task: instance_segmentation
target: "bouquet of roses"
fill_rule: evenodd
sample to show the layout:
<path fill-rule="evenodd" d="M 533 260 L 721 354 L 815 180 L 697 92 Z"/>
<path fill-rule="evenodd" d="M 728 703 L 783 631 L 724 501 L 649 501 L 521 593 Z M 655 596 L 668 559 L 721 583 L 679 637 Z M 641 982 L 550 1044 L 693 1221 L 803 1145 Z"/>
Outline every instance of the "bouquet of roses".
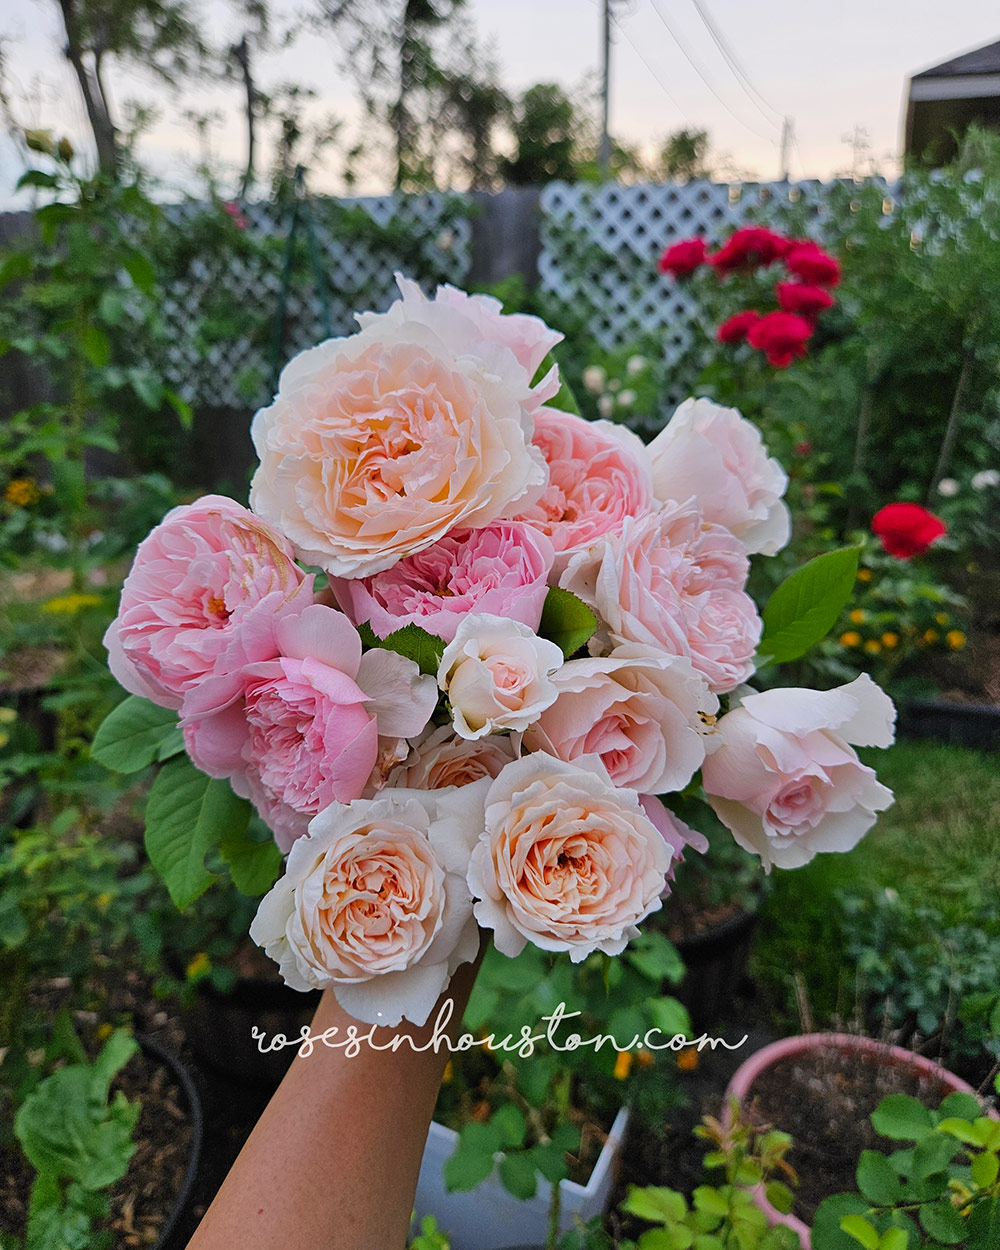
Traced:
<path fill-rule="evenodd" d="M 257 413 L 251 430 L 259 459 L 247 507 L 216 495 L 173 509 L 140 545 L 106 641 L 113 673 L 134 697 L 114 711 L 95 741 L 95 756 L 124 769 L 165 760 L 148 802 L 146 847 L 181 905 L 211 883 L 204 856 L 212 846 L 264 896 L 250 931 L 294 988 L 330 987 L 347 1012 L 369 1023 L 423 1022 L 459 964 L 476 957 L 481 927 L 512 958 L 529 942 L 579 961 L 594 951 L 618 955 L 664 898 L 682 850 L 708 845 L 661 800 L 698 784 L 740 845 L 783 868 L 856 843 L 892 798 L 850 746 L 890 744 L 893 704 L 865 675 L 835 691 L 746 688 L 756 666 L 799 656 L 833 624 L 853 585 L 857 551 L 833 552 L 796 571 L 771 597 L 762 620 L 746 588 L 751 553 L 773 554 L 789 539 L 784 473 L 745 418 L 704 400 L 686 401 L 649 447 L 624 428 L 575 416 L 555 368 L 542 368 L 559 336 L 534 317 L 503 314 L 497 301 L 443 286 L 432 300 L 401 278 L 402 298 L 385 313 L 360 315 L 360 333 L 308 349 L 285 367 L 274 403 Z M 271 831 L 278 849 L 246 834 L 251 803 Z"/>

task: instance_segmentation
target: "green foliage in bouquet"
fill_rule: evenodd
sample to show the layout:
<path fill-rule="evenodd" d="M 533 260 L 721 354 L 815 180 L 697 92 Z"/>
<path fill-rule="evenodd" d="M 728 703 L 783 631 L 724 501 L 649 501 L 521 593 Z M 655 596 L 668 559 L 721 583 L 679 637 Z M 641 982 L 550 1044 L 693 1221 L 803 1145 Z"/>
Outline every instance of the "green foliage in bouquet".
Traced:
<path fill-rule="evenodd" d="M 876 1132 L 900 1145 L 889 1154 L 868 1150 L 862 1153 L 857 1170 L 858 1193 L 829 1197 L 818 1207 L 812 1233 L 814 1250 L 913 1250 L 936 1250 L 949 1245 L 971 1250 L 992 1250 L 1000 1241 L 1000 1121 L 984 1116 L 976 1096 L 953 1092 L 934 1110 L 912 1097 L 896 1093 L 884 1099 L 870 1117 Z"/>
<path fill-rule="evenodd" d="M 111 1231 L 98 1232 L 93 1225 L 110 1210 L 106 1190 L 125 1175 L 135 1149 L 132 1136 L 140 1111 L 139 1102 L 129 1102 L 121 1091 L 109 1098 L 111 1081 L 139 1049 L 126 1029 L 115 1030 L 92 1063 L 88 1063 L 80 1048 L 76 1061 L 59 1068 L 43 1080 L 19 1108 L 13 1128 L 27 1158 L 36 1172 L 28 1212 L 26 1250 L 101 1250 L 112 1244 Z"/>

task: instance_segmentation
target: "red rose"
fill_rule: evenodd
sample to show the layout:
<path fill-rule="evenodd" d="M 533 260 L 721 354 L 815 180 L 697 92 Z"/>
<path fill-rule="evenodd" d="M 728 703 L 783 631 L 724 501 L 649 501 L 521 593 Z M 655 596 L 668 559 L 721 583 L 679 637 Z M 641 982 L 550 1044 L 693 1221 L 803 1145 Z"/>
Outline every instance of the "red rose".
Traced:
<path fill-rule="evenodd" d="M 670 274 L 676 278 L 687 277 L 706 262 L 707 256 L 705 240 L 700 235 L 690 239 L 681 241 L 666 249 L 660 258 L 658 267 L 661 274 Z"/>
<path fill-rule="evenodd" d="M 754 310 L 747 310 L 735 314 L 719 325 L 716 331 L 716 338 L 718 342 L 726 344 L 738 343 L 745 340 L 750 327 L 760 319 L 761 314 Z"/>
<path fill-rule="evenodd" d="M 788 241 L 783 237 L 764 227 L 745 227 L 737 230 L 715 254 L 708 258 L 718 274 L 725 274 L 741 269 L 769 265 L 783 256 L 788 246 Z"/>
<path fill-rule="evenodd" d="M 750 346 L 764 353 L 769 364 L 777 368 L 787 368 L 794 359 L 805 355 L 806 345 L 812 333 L 812 328 L 806 320 L 797 315 L 785 312 L 772 312 L 760 318 L 750 326 L 746 337 Z"/>
<path fill-rule="evenodd" d="M 234 201 L 223 203 L 223 209 L 232 220 L 235 227 L 239 230 L 245 230 L 249 224 L 242 212 L 238 203 Z"/>
<path fill-rule="evenodd" d="M 885 506 L 874 515 L 871 525 L 872 532 L 880 539 L 885 552 L 900 559 L 907 559 L 924 554 L 933 542 L 947 533 L 947 527 L 941 519 L 918 504 L 902 502 L 897 502 Z"/>
<path fill-rule="evenodd" d="M 834 287 L 840 282 L 840 265 L 836 259 L 814 242 L 806 240 L 793 243 L 784 258 L 788 271 L 803 282 L 816 284 L 825 287 Z"/>
<path fill-rule="evenodd" d="M 808 318 L 815 318 L 834 305 L 835 301 L 828 291 L 819 286 L 796 282 L 785 282 L 776 284 L 776 293 L 779 305 L 786 312 L 799 314 Z"/>
<path fill-rule="evenodd" d="M 808 456 L 812 450 L 812 444 L 808 441 L 801 441 L 795 445 L 794 451 L 796 455 L 803 457 Z"/>

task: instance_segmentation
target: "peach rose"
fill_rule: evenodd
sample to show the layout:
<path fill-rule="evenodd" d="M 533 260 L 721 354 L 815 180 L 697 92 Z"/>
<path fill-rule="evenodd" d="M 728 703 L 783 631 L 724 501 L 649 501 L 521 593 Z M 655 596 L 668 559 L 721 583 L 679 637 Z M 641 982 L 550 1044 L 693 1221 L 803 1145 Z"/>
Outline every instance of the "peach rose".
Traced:
<path fill-rule="evenodd" d="M 569 553 L 590 546 L 606 533 L 619 532 L 625 517 L 645 515 L 655 505 L 647 450 L 641 440 L 625 427 L 605 421 L 586 421 L 578 416 L 544 408 L 535 417 L 534 443 L 544 453 L 550 481 L 537 502 L 520 510 L 517 516 L 548 535 L 556 551 L 556 570 L 564 568 Z"/>
<path fill-rule="evenodd" d="M 493 735 L 474 740 L 458 737 L 450 724 L 436 729 L 412 748 L 405 760 L 388 775 L 385 785 L 427 790 L 465 786 L 486 777 L 495 778 L 504 767 L 514 759 L 513 745 L 509 737 Z"/>
<path fill-rule="evenodd" d="M 540 637 L 520 622 L 486 614 L 470 614 L 462 620 L 451 643 L 444 649 L 438 672 L 438 685 L 446 692 L 451 707 L 454 727 L 460 737 L 471 739 L 502 730 L 524 731 L 554 700 L 557 695 L 550 676 L 563 663 L 563 653 L 557 645 Z"/>
<path fill-rule="evenodd" d="M 167 708 L 180 709 L 190 691 L 202 691 L 209 680 L 216 705 L 223 706 L 239 694 L 242 665 L 275 656 L 274 624 L 284 616 L 300 612 L 312 600 L 312 578 L 299 570 L 288 542 L 269 525 L 230 498 L 212 495 L 172 509 L 141 543 L 122 590 L 119 611 L 104 637 L 112 673 L 125 689 Z"/>
<path fill-rule="evenodd" d="M 655 494 L 662 501 L 681 502 L 695 495 L 704 520 L 721 525 L 738 537 L 748 553 L 774 554 L 787 544 L 790 534 L 790 515 L 782 499 L 789 479 L 776 459 L 769 457 L 759 431 L 737 411 L 703 399 L 687 399 L 649 446 Z"/>
<path fill-rule="evenodd" d="M 865 674 L 850 683 L 827 691 L 779 687 L 760 694 L 749 694 L 717 723 L 720 746 L 703 764 L 703 786 L 714 810 L 743 848 L 760 856 L 765 867 L 797 868 L 821 852 L 851 850 L 875 822 L 878 812 L 892 805 L 893 793 L 877 781 L 874 771 L 861 763 L 851 745 L 887 747 L 893 742 L 895 711 L 890 698 Z"/>
<path fill-rule="evenodd" d="M 493 930 L 496 949 L 514 958 L 529 941 L 545 950 L 568 951 L 574 963 L 596 950 L 617 955 L 638 932 L 637 923 L 659 906 L 673 851 L 642 809 L 635 792 L 614 787 L 602 765 L 591 756 L 570 764 L 539 751 L 507 765 L 486 793 L 485 831 L 474 848 L 467 878 L 476 899 L 475 915 L 482 926 Z"/>
<path fill-rule="evenodd" d="M 335 804 L 311 820 L 308 833 L 292 845 L 283 876 L 261 902 L 249 934 L 278 963 L 285 982 L 295 989 L 331 988 L 342 1007 L 359 1021 L 394 1026 L 404 1018 L 422 1025 L 457 967 L 477 955 L 478 936 L 464 874 L 470 849 L 478 833 L 486 782 L 479 782 L 477 792 L 449 790 L 440 792 L 388 791 L 371 800 L 357 800 L 348 805 Z"/>
<path fill-rule="evenodd" d="M 747 556 L 739 540 L 721 526 L 703 522 L 694 499 L 682 504 L 665 504 L 660 511 L 643 518 L 627 518 L 620 535 L 610 535 L 590 549 L 573 556 L 559 582 L 595 609 L 608 628 L 590 641 L 592 650 L 611 643 L 634 642 L 667 654 L 687 656 L 717 694 L 734 688 L 754 671 L 753 659 L 762 628 L 754 603 L 744 590 L 748 569 Z"/>
<path fill-rule="evenodd" d="M 251 431 L 260 462 L 251 486 L 251 507 L 285 533 L 303 560 L 345 578 L 368 577 L 435 543 L 456 528 L 479 528 L 532 504 L 546 484 L 547 473 L 541 452 L 532 445 L 532 414 L 538 400 L 527 369 L 512 348 L 486 333 L 475 317 L 441 298 L 429 302 L 413 283 L 401 280 L 402 299 L 386 314 L 361 317 L 363 329 L 353 337 L 330 340 L 297 356 L 284 368 L 275 400 L 255 415 Z"/>
<path fill-rule="evenodd" d="M 718 708 L 718 700 L 688 659 L 664 654 L 637 644 L 622 644 L 607 657 L 569 660 L 552 677 L 558 697 L 525 734 L 525 748 L 546 750 L 569 763 L 586 755 L 598 755 L 616 785 L 654 794 L 682 790 L 706 757 L 706 731 Z"/>

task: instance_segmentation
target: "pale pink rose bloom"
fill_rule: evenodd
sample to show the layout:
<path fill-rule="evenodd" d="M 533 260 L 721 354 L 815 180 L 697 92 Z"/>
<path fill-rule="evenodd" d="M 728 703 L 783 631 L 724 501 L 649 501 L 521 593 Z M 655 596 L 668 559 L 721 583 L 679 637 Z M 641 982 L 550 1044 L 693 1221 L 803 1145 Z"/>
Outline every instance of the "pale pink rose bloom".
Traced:
<path fill-rule="evenodd" d="M 709 840 L 702 834 L 694 830 L 667 808 L 659 797 L 648 794 L 640 794 L 639 801 L 643 810 L 660 833 L 672 851 L 671 863 L 666 876 L 666 885 L 663 895 L 664 899 L 670 892 L 670 886 L 675 877 L 676 869 L 683 863 L 685 850 L 690 849 L 702 854 L 709 850 Z"/>
<path fill-rule="evenodd" d="M 246 663 L 275 656 L 274 625 L 283 616 L 301 611 L 312 599 L 312 578 L 297 568 L 291 547 L 280 533 L 230 498 L 211 495 L 172 509 L 139 546 L 131 570 L 123 586 L 118 614 L 104 635 L 111 671 L 126 690 L 168 708 L 179 709 L 188 693 L 211 679 L 219 706 L 239 695 L 239 671 Z"/>
<path fill-rule="evenodd" d="M 450 643 L 462 619 L 471 612 L 485 613 L 517 620 L 535 630 L 539 625 L 554 553 L 548 537 L 521 523 L 499 521 L 481 529 L 453 531 L 429 548 L 403 559 L 385 571 L 363 579 L 331 579 L 331 586 L 342 608 L 355 623 L 368 622 L 379 639 L 412 622 Z"/>
<path fill-rule="evenodd" d="M 438 728 L 414 746 L 404 761 L 389 774 L 385 784 L 389 787 L 402 787 L 425 790 L 465 786 L 486 777 L 495 778 L 505 766 L 515 758 L 511 737 L 495 735 L 473 740 L 458 737 L 450 724 Z"/>
<path fill-rule="evenodd" d="M 587 421 L 577 416 L 544 408 L 536 415 L 534 441 L 546 458 L 549 474 L 548 486 L 534 505 L 521 509 L 517 516 L 549 536 L 556 551 L 556 570 L 564 568 L 569 553 L 590 546 L 606 533 L 619 532 L 625 517 L 643 515 L 655 506 L 648 453 L 640 439 L 625 427 L 605 421 Z"/>
<path fill-rule="evenodd" d="M 361 316 L 362 330 L 352 337 L 330 340 L 297 356 L 284 369 L 275 401 L 255 415 L 251 432 L 260 461 L 251 486 L 251 506 L 285 533 L 303 560 L 341 578 L 366 577 L 390 567 L 400 559 L 433 545 L 455 528 L 479 528 L 533 504 L 548 480 L 544 459 L 531 442 L 536 395 L 529 374 L 511 348 L 485 334 L 474 318 L 445 300 L 428 301 L 413 283 L 400 281 L 403 297 L 387 314 Z"/>
<path fill-rule="evenodd" d="M 591 756 L 570 764 L 538 751 L 509 764 L 492 783 L 486 795 L 485 829 L 472 853 L 468 873 L 468 883 L 476 899 L 475 914 L 481 926 L 493 930 L 496 948 L 511 958 L 519 954 L 528 941 L 545 950 L 568 951 L 575 963 L 597 950 L 617 955 L 638 932 L 637 924 L 659 906 L 673 852 L 632 791 L 614 787 L 600 762 Z"/>
<path fill-rule="evenodd" d="M 777 460 L 769 456 L 758 429 L 734 408 L 725 408 L 707 399 L 687 399 L 649 446 L 655 494 L 662 501 L 680 502 L 695 495 L 704 520 L 722 525 L 739 538 L 748 553 L 773 555 L 787 544 L 790 536 L 790 514 L 782 499 L 789 479 Z"/>
<path fill-rule="evenodd" d="M 527 625 L 488 614 L 471 614 L 462 620 L 451 643 L 444 648 L 437 676 L 438 685 L 448 695 L 455 732 L 463 738 L 475 739 L 500 730 L 523 731 L 554 701 L 556 694 L 550 675 L 563 663 L 563 652 L 554 642 L 539 638 Z"/>
<path fill-rule="evenodd" d="M 295 989 L 330 988 L 345 1011 L 365 1023 L 392 1026 L 404 1018 L 422 1025 L 459 964 L 475 958 L 479 943 L 465 871 L 472 846 L 481 828 L 486 781 L 465 789 L 428 792 L 391 789 L 373 799 L 332 806 L 312 819 L 308 833 L 291 847 L 284 875 L 261 902 L 249 935 L 278 963 L 285 982 Z"/>
<path fill-rule="evenodd" d="M 669 656 L 644 645 L 622 644 L 606 657 L 569 660 L 552 676 L 558 698 L 525 733 L 524 744 L 528 750 L 543 749 L 570 763 L 584 755 L 598 755 L 615 784 L 648 793 L 677 792 L 685 787 L 706 757 L 706 731 L 719 707 L 718 698 L 709 690 L 706 682 L 687 658 Z"/>
<path fill-rule="evenodd" d="M 895 711 L 890 698 L 865 674 L 850 683 L 826 692 L 795 688 L 779 688 L 748 696 L 717 723 L 721 746 L 706 759 L 702 772 L 705 791 L 714 810 L 743 848 L 760 856 L 765 869 L 800 867 L 820 852 L 851 850 L 893 800 L 892 792 L 877 781 L 874 771 L 861 763 L 851 745 L 887 747 L 893 742 Z"/>
<path fill-rule="evenodd" d="M 682 504 L 668 504 L 645 518 L 625 520 L 621 535 L 611 535 L 587 551 L 573 555 L 559 583 L 593 607 L 607 626 L 591 640 L 591 650 L 630 641 L 667 654 L 687 656 L 717 694 L 733 689 L 754 671 L 753 657 L 763 628 L 752 600 L 744 590 L 749 564 L 741 543 L 723 527 L 702 522 L 695 499 Z"/>
<path fill-rule="evenodd" d="M 242 671 L 243 699 L 220 713 L 188 716 L 183 722 L 188 752 L 197 766 L 212 776 L 231 776 L 236 791 L 252 799 L 284 851 L 303 827 L 303 820 L 336 802 L 346 803 L 361 796 L 379 757 L 380 738 L 407 738 L 422 732 L 437 702 L 434 679 L 420 675 L 416 664 L 392 652 L 376 648 L 363 654 L 357 631 L 344 615 L 324 605 L 312 605 L 299 615 L 282 619 L 275 628 L 278 658 L 246 666 Z"/>

